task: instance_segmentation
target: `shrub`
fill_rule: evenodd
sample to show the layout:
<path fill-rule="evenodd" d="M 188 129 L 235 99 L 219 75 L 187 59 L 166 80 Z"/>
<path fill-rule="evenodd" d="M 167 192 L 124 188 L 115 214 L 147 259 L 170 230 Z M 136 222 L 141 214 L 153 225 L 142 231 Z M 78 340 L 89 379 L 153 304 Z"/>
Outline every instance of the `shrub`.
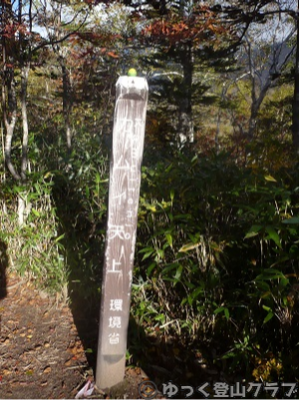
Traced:
<path fill-rule="evenodd" d="M 138 261 L 136 273 L 142 277 L 143 304 L 150 304 L 156 325 L 165 330 L 217 349 L 218 359 L 225 359 L 232 371 L 239 369 L 251 373 L 256 367 L 255 359 L 261 359 L 270 352 L 279 360 L 296 344 L 298 317 L 295 305 L 297 301 L 296 292 L 299 248 L 297 243 L 298 231 L 298 196 L 297 191 L 298 173 L 278 173 L 275 177 L 265 172 L 237 167 L 227 152 L 204 157 L 187 154 L 160 162 L 154 167 L 143 167 L 143 184 L 140 201 L 138 237 Z M 136 303 L 136 314 L 139 319 L 148 309 L 141 310 Z M 284 372 L 291 366 L 290 360 L 284 360 Z M 142 322 L 149 329 L 150 321 L 143 317 Z"/>

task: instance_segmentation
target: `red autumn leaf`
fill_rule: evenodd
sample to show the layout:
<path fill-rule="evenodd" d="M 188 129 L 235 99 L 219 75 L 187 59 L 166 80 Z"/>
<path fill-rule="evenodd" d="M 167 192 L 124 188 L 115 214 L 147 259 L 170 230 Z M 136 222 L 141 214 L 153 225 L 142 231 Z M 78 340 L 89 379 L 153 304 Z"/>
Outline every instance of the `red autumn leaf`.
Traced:
<path fill-rule="evenodd" d="M 111 51 L 106 54 L 113 58 L 119 58 L 119 56 L 112 51 Z"/>

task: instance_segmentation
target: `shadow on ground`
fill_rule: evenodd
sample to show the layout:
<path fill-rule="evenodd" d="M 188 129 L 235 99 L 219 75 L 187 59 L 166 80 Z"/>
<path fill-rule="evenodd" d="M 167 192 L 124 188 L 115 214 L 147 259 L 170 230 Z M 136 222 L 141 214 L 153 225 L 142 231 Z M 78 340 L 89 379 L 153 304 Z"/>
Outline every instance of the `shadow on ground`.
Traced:
<path fill-rule="evenodd" d="M 63 243 L 68 264 L 69 276 L 68 286 L 71 304 L 70 305 L 77 331 L 84 347 L 90 370 L 95 375 L 99 319 L 101 278 L 104 258 L 104 254 L 106 227 L 106 212 L 98 214 L 103 216 L 94 218 L 95 210 L 91 219 L 84 191 L 78 190 L 78 184 L 61 173 L 55 177 L 53 192 L 56 208 L 57 216 L 60 222 L 60 235 L 64 234 Z M 172 337 L 158 330 L 154 335 L 149 336 L 143 328 L 131 317 L 128 335 L 128 346 L 130 357 L 127 364 L 141 367 L 145 374 L 150 380 L 154 381 L 160 390 L 170 381 L 179 386 L 191 385 L 195 387 L 208 382 L 223 381 L 221 374 L 221 368 L 204 368 L 202 360 L 213 359 L 207 349 L 204 355 L 201 348 L 191 347 L 187 337 L 184 344 L 180 337 Z M 184 392 L 179 391 L 172 398 L 185 398 Z M 188 398 L 200 398 L 200 394 L 196 393 Z"/>
<path fill-rule="evenodd" d="M 8 266 L 7 246 L 4 242 L 0 240 L 0 300 L 6 297 L 7 293 L 6 282 L 7 282 L 6 277 L 6 270 Z"/>
<path fill-rule="evenodd" d="M 81 194 L 74 187 L 59 180 L 62 176 L 56 180 L 53 192 L 57 209 L 57 215 L 60 221 L 61 229 L 60 235 L 64 233 L 64 247 L 66 252 L 65 256 L 68 261 L 70 306 L 78 333 L 84 347 L 91 372 L 95 376 L 100 304 L 100 293 L 102 269 L 104 257 L 104 244 L 106 229 L 106 223 L 105 219 L 92 223 L 84 206 L 84 201 Z M 157 332 L 157 335 L 149 337 L 143 328 L 131 317 L 128 335 L 128 346 L 130 357 L 127 364 L 141 367 L 148 379 L 154 381 L 160 391 L 164 384 L 171 381 L 177 385 L 191 385 L 195 386 L 208 381 L 217 380 L 220 376 L 219 370 L 213 370 L 210 375 L 202 370 L 199 360 L 202 355 L 181 342 L 180 338 L 168 337 Z M 173 399 L 184 397 L 183 391 L 178 391 L 177 395 L 173 395 Z M 197 394 L 188 398 L 196 398 L 201 397 Z"/>
<path fill-rule="evenodd" d="M 53 193 L 61 230 L 60 234 L 64 234 L 63 245 L 68 265 L 68 286 L 70 301 L 70 306 L 78 333 L 84 347 L 90 368 L 95 369 L 96 359 L 96 350 L 100 301 L 100 294 L 99 290 L 101 283 L 102 264 L 104 247 L 103 238 L 103 221 L 99 222 L 91 222 L 83 202 L 84 200 L 81 195 L 66 177 L 61 174 L 56 177 Z"/>

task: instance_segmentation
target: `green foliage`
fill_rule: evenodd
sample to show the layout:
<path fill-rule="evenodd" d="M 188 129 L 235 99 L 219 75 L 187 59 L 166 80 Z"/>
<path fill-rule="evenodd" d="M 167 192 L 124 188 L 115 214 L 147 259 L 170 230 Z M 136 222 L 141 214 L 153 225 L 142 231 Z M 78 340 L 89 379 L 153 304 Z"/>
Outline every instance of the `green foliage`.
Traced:
<path fill-rule="evenodd" d="M 55 171 L 53 197 L 59 220 L 59 232 L 64 235 L 62 241 L 65 249 L 69 274 L 69 291 L 76 293 L 76 297 L 90 298 L 90 305 L 92 306 L 91 298 L 98 301 L 98 295 L 100 284 L 106 224 L 108 184 L 107 173 L 108 162 L 107 157 L 101 150 L 93 151 L 92 147 L 101 149 L 97 142 L 92 142 L 89 137 L 88 143 L 81 147 L 75 146 L 70 156 L 65 157 L 65 170 Z"/>
<path fill-rule="evenodd" d="M 134 19 L 117 4 L 110 9 L 109 24 L 94 14 L 91 24 L 63 44 L 68 55 L 66 62 L 71 73 L 73 94 L 71 119 L 73 142 L 71 151 L 67 152 L 65 147 L 60 66 L 50 49 L 44 50 L 41 62 L 30 72 L 28 101 L 30 169 L 25 186 L 18 185 L 1 171 L 2 190 L 0 200 L 1 241 L 6 244 L 11 269 L 29 276 L 42 286 L 61 293 L 67 286 L 73 300 L 84 313 L 98 301 L 106 228 L 108 182 L 108 164 L 107 149 L 111 140 L 114 87 L 118 75 L 132 66 L 142 75 L 149 76 L 150 102 L 147 117 L 146 142 L 139 213 L 135 275 L 132 290 L 132 315 L 136 322 L 130 338 L 134 346 L 142 348 L 143 338 L 140 327 L 148 334 L 159 332 L 176 336 L 194 347 L 212 349 L 213 363 L 222 363 L 226 370 L 233 373 L 239 372 L 259 380 L 282 378 L 291 380 L 298 375 L 297 359 L 298 314 L 299 206 L 298 189 L 299 173 L 290 149 L 291 95 L 293 88 L 285 85 L 272 90 L 264 103 L 257 121 L 257 136 L 249 143 L 245 136 L 249 116 L 251 87 L 248 80 L 239 80 L 237 86 L 233 85 L 227 72 L 233 65 L 232 54 L 218 57 L 226 44 L 229 31 L 204 31 L 204 40 L 183 36 L 192 34 L 175 16 L 187 11 L 182 2 L 177 1 L 167 4 L 173 10 L 168 19 L 164 2 L 146 8 L 149 19 L 141 24 L 154 34 L 147 22 L 166 22 L 169 36 L 158 33 L 154 41 L 145 35 L 139 42 L 140 15 Z M 197 149 L 178 152 L 176 143 L 186 117 L 194 128 Z M 12 160 L 19 170 L 22 126 L 18 118 L 12 149 Z M 24 225 L 18 223 L 18 197 L 25 201 Z M 215 153 L 215 136 L 219 136 L 219 146 L 232 152 Z M 200 25 L 204 26 L 208 21 L 203 11 Z M 220 21 L 215 20 L 214 28 L 221 28 Z M 226 67 L 226 72 L 218 76 L 216 72 Z"/>
<path fill-rule="evenodd" d="M 44 287 L 53 292 L 60 290 L 67 284 L 67 271 L 65 267 L 64 252 L 64 248 L 61 243 L 63 236 L 58 234 L 57 228 L 58 224 L 56 210 L 53 206 L 51 199 L 53 184 L 53 176 L 50 172 L 31 175 L 31 186 L 21 186 L 14 184 L 10 181 L 6 181 L 2 186 L 1 210 L 0 214 L 1 226 L 1 240 L 7 244 L 7 250 L 11 264 L 11 268 L 22 275 L 26 274 L 30 278 L 34 279 L 38 285 Z M 18 206 L 17 201 L 18 197 L 22 197 L 25 201 L 26 206 L 24 213 L 25 223 L 20 226 L 18 218 Z"/>
<path fill-rule="evenodd" d="M 248 162 L 253 168 L 264 169 L 275 171 L 285 168 L 292 169 L 295 159 L 292 153 L 291 121 L 292 95 L 293 88 L 287 85 L 276 89 L 272 89 L 262 108 L 258 119 L 257 138 L 250 145 L 250 154 L 248 158 Z"/>
<path fill-rule="evenodd" d="M 254 368 L 254 356 L 271 351 L 278 356 L 283 350 L 296 343 L 298 316 L 295 306 L 297 299 L 293 289 L 297 287 L 298 258 L 299 254 L 298 237 L 298 172 L 288 173 L 281 172 L 274 176 L 251 169 L 239 169 L 227 153 L 206 157 L 187 154 L 159 163 L 154 167 L 143 167 L 143 185 L 140 203 L 138 237 L 138 263 L 136 274 L 141 275 L 146 283 L 143 288 L 144 298 L 161 318 L 161 325 L 173 330 L 178 334 L 184 334 L 218 348 L 220 358 L 233 361 L 228 365 L 232 370 L 248 368 L 249 362 Z M 139 307 L 134 313 L 146 327 L 150 323 L 139 316 L 142 312 Z M 171 324 L 174 320 L 180 323 Z"/>

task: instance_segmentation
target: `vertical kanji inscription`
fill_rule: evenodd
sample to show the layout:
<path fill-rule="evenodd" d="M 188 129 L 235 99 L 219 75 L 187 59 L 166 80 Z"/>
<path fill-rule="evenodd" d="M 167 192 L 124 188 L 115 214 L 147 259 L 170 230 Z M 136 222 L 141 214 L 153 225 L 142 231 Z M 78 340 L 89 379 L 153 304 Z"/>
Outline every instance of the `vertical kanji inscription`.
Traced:
<path fill-rule="evenodd" d="M 116 86 L 116 101 L 114 118 L 112 154 L 110 168 L 108 216 L 102 289 L 96 377 L 96 383 L 99 388 L 105 388 L 110 387 L 122 381 L 124 377 L 127 340 L 127 334 L 129 319 L 132 273 L 134 258 L 141 174 L 140 170 L 143 152 L 146 112 L 148 93 L 147 79 L 135 77 L 119 77 Z"/>

